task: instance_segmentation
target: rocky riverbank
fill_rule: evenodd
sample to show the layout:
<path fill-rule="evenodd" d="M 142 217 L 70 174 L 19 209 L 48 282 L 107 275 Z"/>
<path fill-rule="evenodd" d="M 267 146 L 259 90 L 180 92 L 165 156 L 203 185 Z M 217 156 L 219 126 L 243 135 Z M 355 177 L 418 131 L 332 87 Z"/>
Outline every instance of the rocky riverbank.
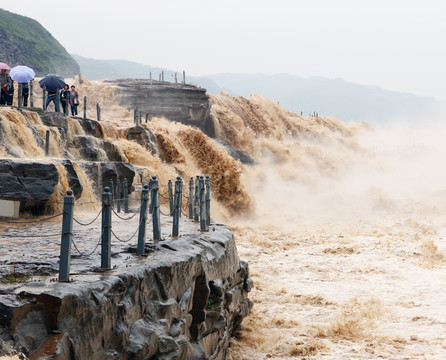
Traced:
<path fill-rule="evenodd" d="M 71 282 L 60 283 L 50 276 L 39 276 L 44 268 L 51 273 L 58 265 L 58 248 L 50 246 L 44 250 L 49 255 L 40 264 L 29 260 L 17 265 L 18 270 L 27 268 L 27 274 L 34 274 L 24 283 L 1 284 L 0 297 L 0 355 L 22 353 L 34 359 L 224 359 L 228 350 L 230 336 L 250 310 L 253 303 L 247 298 L 252 286 L 247 263 L 239 261 L 233 235 L 227 226 L 212 223 L 209 232 L 197 232 L 194 224 L 183 219 L 183 231 L 188 234 L 176 239 L 167 236 L 156 245 L 146 245 L 148 256 L 137 257 L 131 247 L 122 245 L 113 247 L 113 269 L 102 273 L 98 268 L 99 255 L 94 261 L 89 258 L 73 260 Z M 5 231 L 1 229 L 0 238 L 4 242 Z M 7 262 L 4 254 L 1 259 L 3 264 Z M 14 252 L 6 257 L 15 258 Z"/>

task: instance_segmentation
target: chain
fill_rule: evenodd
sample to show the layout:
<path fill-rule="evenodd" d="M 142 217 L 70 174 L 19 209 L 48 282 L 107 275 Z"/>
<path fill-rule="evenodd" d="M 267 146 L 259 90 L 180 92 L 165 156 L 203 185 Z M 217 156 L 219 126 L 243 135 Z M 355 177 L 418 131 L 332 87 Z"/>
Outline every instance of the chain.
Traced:
<path fill-rule="evenodd" d="M 5 234 L 1 235 L 1 237 L 18 238 L 33 238 L 46 237 L 50 237 L 61 236 L 60 232 L 56 234 L 41 234 L 27 235 L 23 235 Z"/>
<path fill-rule="evenodd" d="M 36 223 L 43 222 L 60 216 L 64 214 L 62 213 L 60 213 L 55 215 L 41 219 L 32 220 L 26 221 L 14 221 L 4 220 L 0 219 L 0 223 L 1 222 L 12 224 L 19 224 Z"/>
<path fill-rule="evenodd" d="M 127 218 L 121 217 L 113 208 L 113 213 L 119 218 L 122 220 L 126 220 L 125 221 L 133 219 L 138 213 L 139 212 L 136 212 L 131 216 Z"/>
<path fill-rule="evenodd" d="M 186 214 L 184 210 L 183 212 L 183 209 L 181 209 L 181 213 L 186 217 L 188 218 L 189 216 L 189 214 Z"/>
<path fill-rule="evenodd" d="M 73 220 L 77 223 L 82 226 L 88 226 L 95 222 L 98 218 L 100 214 L 101 214 L 103 209 L 101 209 L 97 216 L 94 219 L 94 220 L 88 223 L 83 223 L 79 221 L 75 218 L 73 216 Z"/>
<path fill-rule="evenodd" d="M 89 256 L 93 254 L 101 243 L 101 241 L 103 233 L 102 233 L 100 238 L 94 249 L 89 253 L 88 254 L 84 254 L 78 249 L 74 240 L 74 236 L 72 237 L 72 241 L 73 245 L 76 250 L 80 255 L 81 256 Z"/>
<path fill-rule="evenodd" d="M 112 229 L 111 232 L 117 240 L 121 242 L 126 243 L 130 241 L 134 238 L 137 233 L 139 229 L 139 224 L 136 230 L 133 234 L 129 239 L 125 240 L 120 239 L 114 232 Z M 141 224 L 143 220 L 139 223 Z"/>
<path fill-rule="evenodd" d="M 164 216 L 172 216 L 167 214 L 166 214 L 161 211 L 161 210 L 160 208 L 160 213 Z"/>

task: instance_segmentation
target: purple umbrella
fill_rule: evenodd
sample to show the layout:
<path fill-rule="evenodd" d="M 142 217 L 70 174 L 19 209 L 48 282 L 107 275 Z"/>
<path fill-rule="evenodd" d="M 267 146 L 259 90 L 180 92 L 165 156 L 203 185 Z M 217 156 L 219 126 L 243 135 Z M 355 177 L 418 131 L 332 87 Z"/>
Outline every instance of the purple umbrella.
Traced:
<path fill-rule="evenodd" d="M 34 79 L 35 75 L 35 74 L 34 70 L 27 66 L 19 66 L 21 65 L 13 67 L 10 71 L 10 75 L 11 79 L 18 82 L 19 83 L 26 83 Z"/>

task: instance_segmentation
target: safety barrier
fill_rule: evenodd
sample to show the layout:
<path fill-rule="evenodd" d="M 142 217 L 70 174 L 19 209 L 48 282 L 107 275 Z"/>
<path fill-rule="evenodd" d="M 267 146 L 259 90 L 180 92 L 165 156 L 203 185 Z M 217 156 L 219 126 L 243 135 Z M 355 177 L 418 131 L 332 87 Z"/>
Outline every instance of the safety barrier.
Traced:
<path fill-rule="evenodd" d="M 180 237 L 180 218 L 182 214 L 195 221 L 200 223 L 200 231 L 207 231 L 210 224 L 210 176 L 196 176 L 195 185 L 192 176 L 189 183 L 189 191 L 188 195 L 183 195 L 183 180 L 178 176 L 175 181 L 175 193 L 172 192 L 172 180 L 168 184 L 168 190 L 165 194 L 160 193 L 160 187 L 156 176 L 153 176 L 149 183 L 144 185 L 141 196 L 140 206 L 133 216 L 123 217 L 119 214 L 121 206 L 117 206 L 117 212 L 113 206 L 120 203 L 120 184 L 116 190 L 118 199 L 113 198 L 114 190 L 113 181 L 110 182 L 111 187 L 105 187 L 102 197 L 102 208 L 95 218 L 87 223 L 81 222 L 74 217 L 75 201 L 72 190 L 68 190 L 64 200 L 61 239 L 59 274 L 59 281 L 69 281 L 71 254 L 72 245 L 81 256 L 91 256 L 100 245 L 101 249 L 101 269 L 107 270 L 112 268 L 111 255 L 112 237 L 121 242 L 131 242 L 137 235 L 136 254 L 141 256 L 145 255 L 147 224 L 152 222 L 152 242 L 157 244 L 161 239 L 161 215 L 172 216 L 172 237 Z M 101 230 L 101 235 L 93 250 L 87 254 L 83 254 L 77 247 L 73 237 L 73 221 L 82 226 L 89 226 L 95 222 L 102 213 Z M 122 239 L 113 231 L 112 222 L 113 215 L 124 221 L 130 220 L 134 217 L 139 213 L 139 222 L 133 234 L 128 239 Z M 166 200 L 165 204 L 169 204 L 169 214 L 162 214 L 159 199 Z M 182 198 L 188 199 L 189 215 L 183 212 Z M 197 214 L 197 210 L 199 214 L 197 219 L 193 218 L 193 214 Z M 148 222 L 148 214 L 152 215 L 150 221 Z M 199 203 L 193 200 L 199 198 Z M 125 209 L 128 213 L 128 203 Z M 125 183 L 124 192 L 127 188 Z"/>

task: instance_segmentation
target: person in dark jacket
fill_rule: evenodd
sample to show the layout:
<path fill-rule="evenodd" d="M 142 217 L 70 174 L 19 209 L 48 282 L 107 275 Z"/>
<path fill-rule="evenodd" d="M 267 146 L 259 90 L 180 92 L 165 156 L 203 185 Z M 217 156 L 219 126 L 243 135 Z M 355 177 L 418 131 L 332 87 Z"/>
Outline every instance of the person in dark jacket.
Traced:
<path fill-rule="evenodd" d="M 21 83 L 22 85 L 22 90 L 23 106 L 26 107 L 28 106 L 29 88 L 29 87 L 28 83 Z"/>
<path fill-rule="evenodd" d="M 7 79 L 6 70 L 4 69 L 1 70 L 0 81 L 0 87 L 1 91 L 0 100 L 0 105 L 5 105 L 7 96 L 6 94 L 7 90 Z"/>
<path fill-rule="evenodd" d="M 69 103 L 70 97 L 69 85 L 67 84 L 65 84 L 63 89 L 61 90 L 60 95 L 60 101 L 62 105 L 63 111 L 64 114 L 68 114 L 68 110 L 67 107 Z"/>
<path fill-rule="evenodd" d="M 7 75 L 7 79 L 6 96 L 6 101 L 7 105 L 12 106 L 14 95 L 14 82 L 9 75 Z"/>

